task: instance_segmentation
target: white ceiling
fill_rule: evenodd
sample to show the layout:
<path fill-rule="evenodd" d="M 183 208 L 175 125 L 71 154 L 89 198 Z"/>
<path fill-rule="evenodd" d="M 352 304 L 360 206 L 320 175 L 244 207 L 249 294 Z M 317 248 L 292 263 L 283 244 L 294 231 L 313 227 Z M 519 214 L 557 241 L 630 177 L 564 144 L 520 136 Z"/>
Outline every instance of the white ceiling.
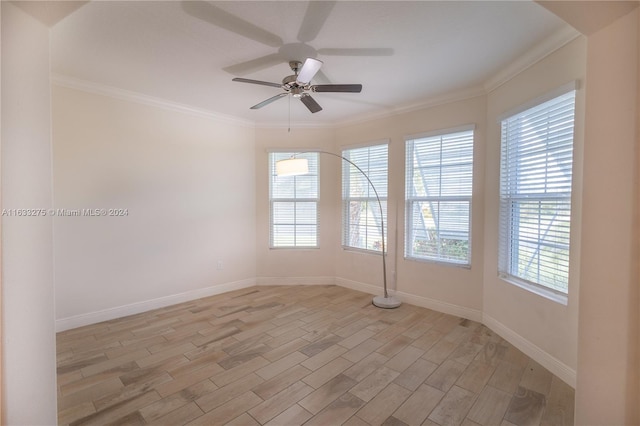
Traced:
<path fill-rule="evenodd" d="M 568 25 L 540 5 L 527 1 L 488 2 L 374 1 L 341 1 L 328 3 L 293 1 L 239 1 L 187 4 L 177 1 L 91 1 L 52 27 L 52 73 L 60 80 L 114 88 L 243 119 L 262 125 L 288 122 L 289 102 L 286 97 L 256 111 L 248 107 L 279 93 L 280 89 L 230 81 L 235 76 L 278 83 L 291 72 L 287 62 L 313 56 L 323 61 L 322 73 L 331 83 L 362 83 L 361 94 L 317 93 L 312 95 L 324 110 L 312 115 L 297 99 L 290 99 L 293 123 L 330 124 L 394 112 L 454 96 L 479 93 L 494 76 L 533 49 L 540 56 L 540 46 L 554 46 L 544 42 L 568 33 Z M 242 64 L 264 56 L 269 65 L 261 69 L 248 70 Z M 356 49 L 357 56 L 335 54 L 344 52 L 329 49 Z M 365 56 L 371 52 L 361 49 L 372 49 L 383 56 Z"/>

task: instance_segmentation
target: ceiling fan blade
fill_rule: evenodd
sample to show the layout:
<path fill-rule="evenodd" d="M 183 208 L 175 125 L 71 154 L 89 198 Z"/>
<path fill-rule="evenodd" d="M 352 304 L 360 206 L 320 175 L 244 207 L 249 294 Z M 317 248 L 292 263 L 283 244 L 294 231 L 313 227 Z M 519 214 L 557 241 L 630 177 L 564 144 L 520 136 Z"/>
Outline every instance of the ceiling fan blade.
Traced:
<path fill-rule="evenodd" d="M 237 82 L 247 83 L 268 86 L 272 87 L 281 88 L 282 86 L 281 84 L 262 81 L 242 78 L 233 78 L 232 81 Z"/>
<path fill-rule="evenodd" d="M 337 56 L 391 56 L 395 53 L 393 48 L 323 48 L 317 50 L 318 54 L 324 55 Z"/>
<path fill-rule="evenodd" d="M 303 85 L 310 83 L 313 78 L 320 69 L 323 63 L 322 61 L 312 58 L 307 58 L 304 63 L 297 76 L 296 81 L 298 84 Z"/>
<path fill-rule="evenodd" d="M 301 102 L 310 110 L 310 112 L 314 113 L 318 112 L 322 110 L 322 108 L 310 95 L 306 94 L 304 94 L 304 95 L 300 97 Z"/>
<path fill-rule="evenodd" d="M 314 92 L 343 92 L 356 93 L 360 93 L 362 89 L 362 84 L 327 84 L 325 85 L 315 85 L 310 88 Z"/>
<path fill-rule="evenodd" d="M 283 62 L 282 58 L 277 54 L 272 54 L 244 62 L 236 64 L 223 68 L 223 70 L 233 75 L 237 75 L 241 76 L 277 65 Z"/>
<path fill-rule="evenodd" d="M 263 107 L 283 97 L 288 95 L 288 93 L 284 92 L 277 95 L 267 99 L 251 107 L 250 109 L 258 109 Z"/>
<path fill-rule="evenodd" d="M 273 47 L 279 47 L 283 45 L 283 40 L 278 36 L 238 17 L 229 13 L 210 3 L 203 1 L 182 1 L 181 4 L 183 10 L 188 14 L 202 20 L 255 41 Z"/>
<path fill-rule="evenodd" d="M 334 1 L 310 1 L 307 7 L 306 12 L 297 37 L 298 41 L 305 43 L 309 42 L 315 39 L 332 10 L 336 2 Z"/>

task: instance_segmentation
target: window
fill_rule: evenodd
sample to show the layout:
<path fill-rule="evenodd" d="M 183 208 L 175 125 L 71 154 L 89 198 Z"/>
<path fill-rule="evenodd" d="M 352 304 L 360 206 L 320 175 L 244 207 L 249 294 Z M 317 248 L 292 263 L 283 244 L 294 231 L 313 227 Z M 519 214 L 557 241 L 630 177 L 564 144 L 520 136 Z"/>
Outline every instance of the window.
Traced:
<path fill-rule="evenodd" d="M 406 208 L 405 257 L 423 260 L 430 260 L 465 265 L 470 265 L 470 223 L 473 168 L 473 127 L 467 127 L 443 133 L 418 136 L 406 140 Z"/>
<path fill-rule="evenodd" d="M 310 153 L 296 154 L 296 158 L 308 158 L 309 173 L 305 175 L 293 176 L 276 176 L 275 165 L 277 161 L 290 158 L 294 153 L 288 152 L 270 152 L 269 157 L 270 189 L 270 247 L 275 248 L 291 248 L 318 247 L 317 235 L 318 219 L 317 209 L 318 197 L 318 153 Z"/>
<path fill-rule="evenodd" d="M 575 98 L 575 89 L 571 91 L 501 120 L 500 222 L 499 261 L 499 273 L 502 278 L 529 287 L 549 289 L 554 293 L 567 294 L 568 290 L 573 142 Z"/>
<path fill-rule="evenodd" d="M 377 201 L 374 191 L 364 175 L 355 166 L 343 160 L 342 183 L 343 191 L 343 246 L 347 247 L 378 251 L 382 251 L 381 216 L 380 207 Z M 386 225 L 387 197 L 388 153 L 388 144 L 371 146 L 346 150 L 342 150 L 342 156 L 357 165 L 369 178 L 375 187 L 381 202 L 383 219 L 385 224 L 385 239 L 387 229 Z"/>

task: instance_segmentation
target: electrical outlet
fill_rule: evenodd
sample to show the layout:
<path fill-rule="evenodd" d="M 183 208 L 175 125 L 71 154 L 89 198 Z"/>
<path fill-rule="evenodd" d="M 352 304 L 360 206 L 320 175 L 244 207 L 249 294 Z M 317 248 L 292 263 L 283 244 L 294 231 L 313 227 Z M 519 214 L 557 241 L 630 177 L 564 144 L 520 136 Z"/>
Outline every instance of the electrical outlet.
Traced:
<path fill-rule="evenodd" d="M 217 268 L 218 270 L 222 270 L 223 268 L 223 262 L 222 260 L 218 260 L 217 263 Z"/>

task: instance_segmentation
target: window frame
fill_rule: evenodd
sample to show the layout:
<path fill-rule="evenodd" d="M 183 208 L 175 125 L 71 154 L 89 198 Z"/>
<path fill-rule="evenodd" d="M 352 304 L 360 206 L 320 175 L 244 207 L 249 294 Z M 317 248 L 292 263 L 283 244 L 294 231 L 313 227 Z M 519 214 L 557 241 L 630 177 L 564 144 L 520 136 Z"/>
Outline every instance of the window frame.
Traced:
<path fill-rule="evenodd" d="M 373 253 L 381 253 L 382 249 L 382 244 L 377 248 L 369 248 L 365 238 L 365 247 L 360 247 L 349 244 L 351 225 L 349 211 L 350 202 L 363 202 L 368 206 L 370 202 L 373 206 L 374 218 L 380 209 L 377 199 L 374 192 L 366 178 L 362 177 L 366 182 L 367 196 L 363 197 L 351 197 L 351 179 L 346 184 L 345 177 L 350 178 L 349 172 L 354 166 L 349 161 L 354 162 L 366 175 L 373 182 L 375 177 L 370 176 L 372 170 L 370 166 L 364 167 L 356 161 L 350 155 L 351 151 L 364 150 L 368 150 L 368 159 L 371 158 L 371 148 L 386 147 L 385 187 L 381 189 L 379 185 L 375 187 L 381 201 L 384 227 L 383 238 L 384 240 L 385 252 L 388 252 L 388 206 L 389 168 L 389 140 L 381 140 L 373 142 L 343 147 L 341 150 L 341 156 L 350 161 L 340 160 L 342 161 L 341 189 L 342 193 L 341 208 L 342 221 L 341 244 L 343 249 L 353 251 L 359 251 Z M 360 172 L 356 170 L 358 176 L 363 176 Z M 377 167 L 374 171 L 381 171 Z M 380 228 L 377 224 L 376 228 Z M 365 223 L 365 230 L 367 226 Z"/>
<path fill-rule="evenodd" d="M 575 179 L 575 161 L 577 80 L 561 87 L 501 115 L 498 120 L 500 127 L 500 172 L 498 240 L 498 277 L 503 280 L 533 293 L 564 305 L 568 303 L 571 267 L 571 250 L 573 211 L 573 202 Z M 548 110 L 557 109 L 562 102 L 568 102 L 571 116 L 570 138 L 564 137 L 560 143 L 555 134 L 547 132 L 544 139 L 546 146 L 543 154 L 551 155 L 559 149 L 570 148 L 569 161 L 570 175 L 562 187 L 564 191 L 560 192 L 548 191 L 546 182 L 544 191 L 535 192 L 522 190 L 525 184 L 512 183 L 506 179 L 514 180 L 516 176 L 511 171 L 511 176 L 505 176 L 507 164 L 514 154 L 518 160 L 523 162 L 532 158 L 520 153 L 513 153 L 514 146 L 506 146 L 505 133 L 506 121 L 520 117 L 548 103 L 546 122 L 551 121 Z M 562 272 L 567 276 L 564 289 L 559 289 L 545 283 L 533 281 L 514 272 L 513 233 L 522 233 L 518 224 L 518 231 L 514 231 L 513 213 L 509 214 L 516 205 L 522 206 L 533 202 L 539 203 L 538 222 L 543 223 L 543 214 L 542 203 L 556 202 L 555 213 L 547 227 L 549 231 L 559 213 L 564 213 L 567 218 L 563 228 L 566 232 L 566 267 Z M 543 245 L 558 249 L 561 243 L 549 244 L 545 239 L 547 234 L 545 233 L 533 243 L 538 245 L 537 253 Z M 545 160 L 545 166 L 535 170 L 543 171 L 546 176 L 553 172 L 551 163 Z M 566 153 L 561 159 L 556 158 L 554 162 L 566 161 Z M 520 213 L 516 218 L 518 223 L 524 218 Z M 542 263 L 542 257 L 538 253 L 538 264 Z M 570 97 L 570 102 L 560 98 Z M 553 183 L 559 189 L 560 183 Z M 518 173 L 519 180 L 525 181 Z M 522 168 L 522 163 L 514 163 Z M 514 189 L 506 188 L 507 184 Z M 563 166 L 555 165 L 556 169 Z"/>
<path fill-rule="evenodd" d="M 404 250 L 404 258 L 413 261 L 442 264 L 455 267 L 470 268 L 472 264 L 472 235 L 474 162 L 475 148 L 475 123 L 452 128 L 436 130 L 405 137 L 405 224 L 404 235 L 405 239 Z M 457 165 L 465 165 L 470 168 L 468 176 L 469 182 L 468 194 L 464 195 L 452 196 L 453 195 L 421 196 L 415 195 L 414 170 L 414 154 L 416 147 L 416 142 L 422 140 L 427 144 L 429 139 L 440 139 L 439 153 L 442 157 L 442 138 L 452 137 L 470 132 L 470 146 L 464 147 L 471 151 L 465 155 L 470 155 L 470 160 L 463 160 L 459 162 L 446 164 L 450 166 Z M 413 246 L 415 238 L 415 230 L 413 224 L 413 213 L 415 203 L 435 202 L 468 203 L 467 216 L 468 227 L 466 231 L 467 239 L 467 255 L 465 260 L 458 260 L 441 256 L 417 255 Z M 438 179 L 442 179 L 443 164 L 441 158 L 437 167 L 440 171 Z M 440 230 L 437 237 L 440 238 Z M 425 233 L 428 228 L 424 227 Z M 439 244 L 438 250 L 442 249 Z"/>
<path fill-rule="evenodd" d="M 317 249 L 320 247 L 319 234 L 319 213 L 320 191 L 320 156 L 319 152 L 305 151 L 273 150 L 268 152 L 269 193 L 269 249 L 279 250 L 284 249 L 286 250 L 291 249 L 301 250 L 308 249 Z M 298 158 L 303 157 L 309 158 L 309 163 L 310 173 L 299 176 L 277 176 L 275 170 L 275 166 L 278 161 L 294 156 Z M 293 203 L 294 207 L 293 216 L 294 216 L 293 223 L 285 224 L 280 224 L 274 223 L 275 217 L 273 206 L 278 203 Z M 297 203 L 314 203 L 315 207 L 315 223 L 297 223 L 295 207 Z M 276 225 L 280 225 L 293 226 L 294 232 L 294 241 L 293 245 L 276 245 L 274 239 L 276 234 L 274 231 Z M 314 175 L 316 198 L 302 197 L 297 197 L 299 179 Z M 294 197 L 274 197 L 274 179 L 288 179 L 294 181 L 293 186 Z M 315 226 L 315 244 L 311 245 L 307 244 L 302 244 L 298 245 L 296 240 L 297 236 L 296 229 L 301 226 Z M 316 173 L 312 173 L 314 161 Z"/>

